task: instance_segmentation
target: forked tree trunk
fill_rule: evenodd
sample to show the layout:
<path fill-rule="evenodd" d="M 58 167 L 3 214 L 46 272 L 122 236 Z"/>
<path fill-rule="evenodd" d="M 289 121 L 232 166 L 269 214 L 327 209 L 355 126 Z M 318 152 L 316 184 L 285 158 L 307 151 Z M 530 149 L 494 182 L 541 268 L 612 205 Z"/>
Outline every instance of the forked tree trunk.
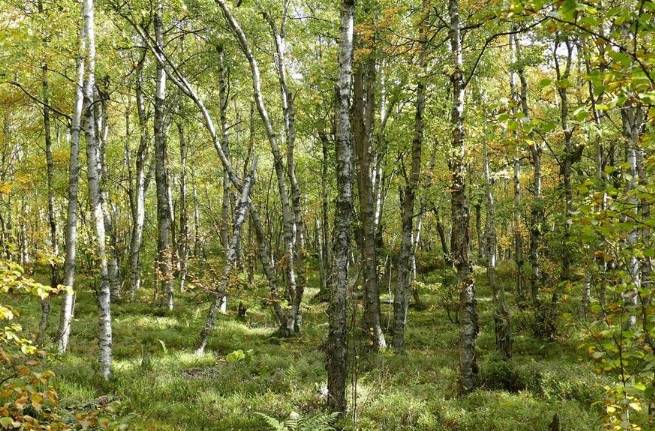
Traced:
<path fill-rule="evenodd" d="M 371 175 L 371 163 L 373 148 L 373 134 L 375 110 L 375 62 L 372 53 L 359 66 L 354 76 L 353 91 L 352 126 L 357 166 L 356 172 L 359 201 L 359 244 L 361 259 L 361 272 L 363 277 L 364 295 L 364 313 L 362 321 L 362 325 L 368 341 L 368 347 L 373 351 L 386 349 L 386 343 L 380 322 L 380 310 L 377 267 L 377 251 L 375 223 L 375 216 L 373 204 L 373 187 Z"/>
<path fill-rule="evenodd" d="M 106 148 L 108 144 L 108 137 L 109 129 L 108 127 L 107 94 L 99 90 L 98 85 L 94 90 L 94 105 L 93 114 L 95 123 L 96 137 L 98 141 L 99 179 L 102 194 L 103 208 L 103 214 L 107 240 L 109 248 L 107 255 L 109 284 L 110 282 L 111 301 L 114 302 L 120 300 L 120 290 L 121 284 L 120 280 L 119 261 L 116 232 L 114 224 L 115 215 L 109 197 L 107 182 L 108 182 L 107 166 L 105 160 Z"/>
<path fill-rule="evenodd" d="M 306 232 L 302 209 L 302 196 L 296 173 L 295 154 L 295 141 L 296 137 L 294 96 L 289 87 L 286 60 L 286 22 L 288 15 L 289 0 L 285 0 L 282 21 L 279 32 L 271 16 L 265 13 L 270 26 L 276 50 L 275 60 L 280 90 L 283 112 L 285 133 L 287 148 L 287 174 L 291 187 L 291 203 L 293 212 L 295 232 L 294 243 L 294 256 L 297 274 L 296 283 L 291 312 L 295 333 L 299 333 L 302 325 L 302 317 L 301 304 L 306 284 L 305 252 L 304 243 Z"/>
<path fill-rule="evenodd" d="M 572 261 L 571 244 L 571 223 L 570 219 L 573 215 L 573 199 L 572 168 L 574 163 L 579 159 L 582 148 L 573 144 L 573 131 L 569 123 L 569 109 L 567 83 L 570 76 L 573 54 L 573 46 L 569 40 L 565 38 L 566 54 L 564 69 L 561 69 L 558 51 L 560 44 L 559 34 L 556 40 L 553 53 L 557 80 L 557 89 L 560 101 L 560 123 L 564 138 L 564 152 L 560 164 L 561 184 L 564 194 L 563 246 L 561 259 L 560 282 L 553 292 L 551 300 L 550 309 L 541 318 L 543 324 L 542 335 L 547 338 L 555 337 L 558 314 L 558 307 L 559 299 L 563 292 L 563 287 L 572 281 L 571 265 Z"/>
<path fill-rule="evenodd" d="M 252 76 L 254 97 L 259 114 L 264 125 L 273 156 L 273 163 L 276 176 L 283 219 L 283 232 L 286 274 L 287 278 L 287 290 L 292 310 L 291 318 L 287 322 L 288 326 L 287 331 L 291 333 L 295 332 L 296 322 L 293 313 L 295 309 L 294 305 L 298 300 L 297 282 L 295 268 L 295 232 L 296 226 L 287 188 L 284 162 L 277 138 L 271 122 L 261 89 L 261 81 L 259 67 L 241 27 L 228 8 L 224 0 L 215 0 L 221 9 L 231 30 L 235 35 L 242 51 L 249 63 Z"/>

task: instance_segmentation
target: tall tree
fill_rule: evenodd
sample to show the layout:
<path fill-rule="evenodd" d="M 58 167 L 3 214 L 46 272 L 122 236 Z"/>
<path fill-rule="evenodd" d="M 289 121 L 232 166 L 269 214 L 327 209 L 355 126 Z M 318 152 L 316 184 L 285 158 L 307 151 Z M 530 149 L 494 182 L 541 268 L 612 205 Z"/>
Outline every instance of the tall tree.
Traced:
<path fill-rule="evenodd" d="M 154 133 L 155 155 L 155 175 L 157 202 L 157 217 L 158 235 L 157 248 L 158 272 L 157 276 L 162 291 L 166 296 L 166 307 L 171 311 L 174 305 L 173 290 L 173 284 L 174 278 L 172 261 L 173 257 L 172 238 L 172 219 L 171 206 L 169 202 L 169 196 L 168 157 L 166 133 L 166 74 L 162 65 L 157 62 L 156 75 L 156 83 L 154 103 Z M 163 50 L 164 42 L 163 13 L 163 1 L 158 0 L 155 7 L 154 20 L 156 49 L 160 51 Z"/>
<path fill-rule="evenodd" d="M 394 299 L 394 331 L 393 346 L 396 351 L 402 352 L 404 348 L 404 336 L 408 307 L 408 296 L 411 286 L 413 257 L 415 252 L 414 217 L 416 195 L 418 190 L 421 172 L 421 160 L 424 130 L 424 121 L 426 81 L 425 74 L 428 35 L 429 1 L 423 0 L 420 20 L 418 66 L 418 73 L 416 91 L 414 133 L 412 141 L 411 160 L 411 169 L 408 176 L 405 172 L 406 185 L 400 192 L 401 205 L 402 235 L 398 268 L 398 279 Z"/>
<path fill-rule="evenodd" d="M 60 354 L 67 351 L 69 342 L 73 317 L 75 296 L 74 291 L 76 264 L 78 226 L 77 226 L 79 202 L 78 198 L 80 166 L 79 157 L 82 116 L 84 104 L 84 84 L 88 45 L 87 34 L 86 16 L 83 12 L 82 19 L 83 24 L 79 36 L 79 50 L 76 65 L 75 98 L 71 123 L 71 132 L 69 166 L 68 196 L 67 215 L 65 230 L 65 252 L 63 285 L 67 287 L 61 307 L 58 335 L 58 350 Z"/>
<path fill-rule="evenodd" d="M 147 166 L 148 155 L 150 144 L 150 137 L 148 126 L 149 117 L 144 92 L 144 65 L 146 57 L 145 50 L 137 63 L 136 71 L 135 94 L 139 129 L 139 143 L 135 158 L 134 185 L 130 188 L 133 192 L 132 205 L 132 223 L 129 252 L 130 284 L 129 290 L 131 299 L 141 287 L 142 277 L 142 260 L 143 234 L 145 218 L 145 198 L 150 175 Z"/>
<path fill-rule="evenodd" d="M 329 325 L 326 354 L 326 366 L 328 377 L 328 406 L 332 411 L 345 413 L 346 409 L 346 399 L 345 394 L 347 374 L 346 356 L 347 352 L 347 310 L 348 268 L 350 249 L 350 236 L 353 200 L 352 193 L 352 149 L 350 115 L 350 103 L 352 79 L 352 67 L 355 0 L 342 0 L 341 5 L 340 39 L 339 46 L 338 109 L 336 132 L 336 161 L 337 193 L 334 224 L 335 233 L 334 246 L 334 262 L 333 277 L 334 283 L 332 287 L 328 311 Z"/>
<path fill-rule="evenodd" d="M 464 113 L 466 83 L 464 79 L 461 24 L 460 19 L 460 6 L 458 0 L 448 0 L 449 22 L 449 36 L 451 51 L 451 68 L 450 79 L 452 90 L 451 126 L 452 130 L 451 145 L 451 153 L 449 164 L 452 178 L 451 191 L 452 226 L 451 241 L 451 255 L 458 277 L 457 285 L 459 293 L 460 309 L 459 317 L 460 325 L 459 368 L 460 368 L 459 385 L 460 392 L 467 393 L 474 389 L 477 384 L 478 367 L 475 345 L 478 332 L 478 318 L 476 306 L 475 285 L 470 261 L 469 202 L 466 190 L 465 136 Z"/>
<path fill-rule="evenodd" d="M 103 194 L 101 188 L 101 174 L 102 168 L 100 156 L 100 149 L 93 109 L 95 100 L 95 68 L 96 58 L 95 33 L 94 0 L 83 0 L 83 11 L 85 34 L 87 41 L 86 61 L 87 67 L 84 88 L 84 128 L 87 146 L 87 167 L 88 187 L 96 245 L 96 256 L 99 268 L 99 285 L 97 291 L 100 318 L 99 333 L 99 355 L 100 373 L 104 379 L 109 379 L 112 371 L 112 334 L 110 300 L 111 294 L 106 248 L 106 239 Z"/>

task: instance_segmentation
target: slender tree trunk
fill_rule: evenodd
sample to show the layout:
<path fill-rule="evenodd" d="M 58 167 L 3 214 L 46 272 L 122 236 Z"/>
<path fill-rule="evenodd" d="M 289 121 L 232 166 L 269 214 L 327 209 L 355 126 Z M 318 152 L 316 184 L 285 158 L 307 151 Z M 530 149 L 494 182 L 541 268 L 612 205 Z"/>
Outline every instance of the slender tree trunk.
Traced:
<path fill-rule="evenodd" d="M 640 163 L 643 158 L 639 144 L 640 137 L 645 123 L 646 114 L 642 106 L 626 103 L 621 112 L 623 128 L 623 134 L 626 140 L 626 159 L 630 176 L 627 186 L 628 200 L 634 208 L 636 217 L 643 216 L 643 208 L 639 198 L 634 195 L 638 185 L 644 181 L 643 172 Z M 627 270 L 630 276 L 632 287 L 622 293 L 623 298 L 626 308 L 636 307 L 639 301 L 639 291 L 642 287 L 643 276 L 642 269 L 642 259 L 635 254 L 629 257 Z M 633 247 L 641 240 L 647 240 L 647 238 L 640 238 L 640 228 L 634 228 L 628 235 L 626 243 L 627 247 Z M 637 321 L 636 315 L 631 309 L 627 324 L 630 328 L 635 326 Z M 625 216 L 623 222 L 627 222 L 629 217 Z M 644 270 L 648 266 L 643 266 Z"/>
<path fill-rule="evenodd" d="M 227 157 L 230 157 L 229 139 L 227 119 L 228 91 L 227 80 L 228 82 L 228 71 L 225 62 L 225 54 L 223 45 L 219 45 L 217 49 L 218 53 L 218 63 L 219 69 L 218 73 L 219 85 L 219 119 L 222 144 Z M 230 181 L 227 172 L 224 171 L 223 178 L 223 190 L 221 211 L 222 215 L 222 222 L 220 226 L 220 233 L 221 241 L 226 250 L 229 246 L 230 236 L 229 227 L 230 229 L 230 202 L 231 198 Z"/>
<path fill-rule="evenodd" d="M 135 166 L 134 202 L 132 210 L 132 225 L 130 243 L 130 297 L 133 299 L 137 291 L 140 289 L 142 280 L 142 263 L 141 254 L 143 242 L 143 234 L 145 218 L 145 198 L 147 186 L 146 164 L 150 143 L 150 136 L 148 130 L 148 117 L 143 89 L 143 67 L 145 59 L 145 53 L 137 65 L 136 77 L 136 100 L 138 116 L 140 140 L 136 155 Z"/>
<path fill-rule="evenodd" d="M 166 295 L 166 305 L 169 310 L 173 310 L 174 300 L 173 295 L 172 250 L 171 230 L 172 222 L 171 209 L 169 203 L 169 188 L 165 109 L 166 85 L 166 76 L 163 66 L 157 63 L 154 109 L 155 171 L 157 202 L 158 238 L 157 244 L 158 278 L 162 292 Z M 162 3 L 158 0 L 154 19 L 157 49 L 163 50 L 163 25 L 162 21 L 163 7 Z"/>
<path fill-rule="evenodd" d="M 516 291 L 520 300 L 524 301 L 526 296 L 524 291 L 523 272 L 524 257 L 523 252 L 523 239 L 521 231 L 521 185 L 520 181 L 521 169 L 520 149 L 517 143 L 514 150 L 513 165 L 513 189 L 514 195 L 513 218 L 513 231 L 514 260 L 517 268 L 516 287 Z M 512 101 L 512 111 L 515 117 L 518 112 L 521 99 L 516 79 L 516 72 L 512 69 L 510 72 L 510 89 Z M 518 55 L 517 50 L 518 38 L 514 35 L 509 35 L 511 59 L 513 67 L 517 62 Z"/>
<path fill-rule="evenodd" d="M 424 129 L 425 89 L 425 80 L 423 76 L 419 76 L 417 81 L 415 115 L 414 134 L 412 144 L 411 172 L 406 180 L 406 185 L 400 194 L 401 200 L 401 212 L 402 228 L 400 252 L 398 266 L 398 278 L 394 298 L 394 313 L 393 346 L 396 352 L 404 352 L 404 337 L 411 284 L 412 263 L 414 256 L 414 246 L 413 242 L 415 198 L 418 190 L 421 171 L 421 159 Z M 422 6 L 420 38 L 419 66 L 421 75 L 424 73 L 426 61 L 427 27 L 429 8 L 428 0 L 424 0 Z"/>
<path fill-rule="evenodd" d="M 54 205 L 54 165 L 52 151 L 52 142 L 50 120 L 48 66 L 45 62 L 42 68 L 43 75 L 42 82 L 42 95 L 44 104 L 43 111 L 44 133 L 46 164 L 47 192 L 47 209 L 49 230 L 50 248 L 50 284 L 52 288 L 56 288 L 59 284 L 60 280 L 56 260 L 59 255 L 58 235 L 56 217 Z M 49 298 L 41 300 L 41 319 L 39 325 L 39 331 L 37 337 L 37 345 L 42 345 L 45 340 L 51 306 Z M 42 2 L 39 2 L 39 10 L 43 14 Z"/>
<path fill-rule="evenodd" d="M 505 301 L 505 293 L 502 283 L 497 283 L 496 276 L 497 240 L 495 214 L 495 205 L 493 191 L 493 182 L 490 171 L 488 149 L 486 141 L 484 141 L 483 153 L 486 205 L 487 210 L 485 228 L 485 241 L 484 239 L 488 282 L 492 290 L 494 303 L 494 326 L 496 343 L 496 347 L 503 359 L 507 360 L 511 358 L 512 354 L 511 321 L 509 310 Z"/>
<path fill-rule="evenodd" d="M 214 327 L 217 315 L 223 301 L 223 297 L 227 294 L 228 284 L 231 272 L 235 267 L 237 256 L 237 245 L 240 241 L 241 229 L 246 218 L 248 210 L 250 197 L 250 191 L 255 180 L 256 164 L 256 158 L 252 165 L 251 172 L 245 180 L 241 192 L 240 198 L 235 209 L 233 230 L 229 246 L 227 250 L 226 261 L 219 285 L 214 294 L 214 300 L 211 306 L 206 320 L 201 332 L 196 350 L 197 355 L 203 354 L 212 331 Z"/>
<path fill-rule="evenodd" d="M 221 9 L 227 21 L 230 28 L 235 35 L 243 53 L 249 63 L 251 71 L 253 84 L 253 91 L 257 109 L 264 124 L 273 157 L 273 163 L 276 176 L 283 219 L 283 235 L 285 252 L 287 284 L 292 311 L 295 310 L 294 304 L 298 301 L 298 296 L 295 266 L 295 238 L 296 226 L 287 188 L 284 162 L 275 131 L 274 131 L 263 96 L 261 89 L 261 80 L 258 64 L 253 54 L 243 31 L 226 5 L 225 0 L 215 0 Z M 295 314 L 287 322 L 288 326 L 287 331 L 292 334 L 295 332 Z"/>
<path fill-rule="evenodd" d="M 112 359 L 112 335 L 110 301 L 110 284 L 106 248 L 105 221 L 103 207 L 103 195 L 101 187 L 101 167 L 100 152 L 93 107 L 94 103 L 95 75 L 95 45 L 94 0 L 84 0 L 84 17 L 86 29 L 85 33 L 88 41 L 87 60 L 88 65 L 84 90 L 84 98 L 85 114 L 84 125 L 87 144 L 87 170 L 89 197 L 92 213 L 96 244 L 96 256 L 99 268 L 100 284 L 97 291 L 100 319 L 99 342 L 99 356 L 100 372 L 103 378 L 108 380 L 111 375 Z"/>
<path fill-rule="evenodd" d="M 448 266 L 452 266 L 452 257 L 450 253 L 448 244 L 449 240 L 442 222 L 439 210 L 435 205 L 432 210 L 434 214 L 436 221 L 436 226 L 441 245 L 445 263 Z"/>
<path fill-rule="evenodd" d="M 321 248 L 320 252 L 324 266 L 325 271 L 324 276 L 321 280 L 321 288 L 319 294 L 319 298 L 328 300 L 329 296 L 329 275 L 331 272 L 330 237 L 329 218 L 328 181 L 329 140 L 326 133 L 321 132 L 319 136 L 321 143 L 322 154 L 321 165 L 321 229 L 320 233 L 321 239 Z"/>
<path fill-rule="evenodd" d="M 302 319 L 301 304 L 306 284 L 305 253 L 304 245 L 305 229 L 302 208 L 302 196 L 296 173 L 295 156 L 294 157 L 296 136 L 294 96 L 289 87 L 286 60 L 286 23 L 288 12 L 289 1 L 285 0 L 284 5 L 284 10 L 279 31 L 270 15 L 266 14 L 272 33 L 276 50 L 275 60 L 280 90 L 283 112 L 285 133 L 287 148 L 287 174 L 291 188 L 291 202 L 293 214 L 295 231 L 294 244 L 294 256 L 297 273 L 296 283 L 291 313 L 295 333 L 300 333 Z"/>
<path fill-rule="evenodd" d="M 178 253 L 180 272 L 179 276 L 180 284 L 180 291 L 184 291 L 188 269 L 189 243 L 188 213 L 187 210 L 187 185 L 186 181 L 187 161 L 187 145 L 184 128 L 182 123 L 177 123 L 180 152 L 180 172 L 179 185 L 180 189 L 179 193 L 179 209 L 180 213 L 179 222 Z"/>
<path fill-rule="evenodd" d="M 453 94 L 451 115 L 452 137 L 452 151 L 449 165 L 452 175 L 451 196 L 452 218 L 451 250 L 453 262 L 458 274 L 458 287 L 460 302 L 460 311 L 459 315 L 460 327 L 459 389 L 461 393 L 467 393 L 474 389 L 477 384 L 478 368 L 475 347 L 478 330 L 478 319 L 476 307 L 475 286 L 470 260 L 469 203 L 466 191 L 465 129 L 464 122 L 465 84 L 463 73 L 462 41 L 459 12 L 459 0 L 449 0 L 448 7 L 450 22 L 449 35 L 451 50 L 453 71 L 450 77 Z"/>
<path fill-rule="evenodd" d="M 107 181 L 108 176 L 105 159 L 105 154 L 108 143 L 108 132 L 109 134 L 107 103 L 108 96 L 106 92 L 101 90 L 98 85 L 95 85 L 93 91 L 94 100 L 93 107 L 93 116 L 95 132 L 98 143 L 98 162 L 99 182 L 100 186 L 104 222 L 106 235 L 109 248 L 107 255 L 108 273 L 110 288 L 112 302 L 120 300 L 120 285 L 119 262 L 116 233 L 114 227 L 114 212 L 111 207 L 108 190 Z"/>
<path fill-rule="evenodd" d="M 67 218 L 65 229 L 65 252 L 63 284 L 66 288 L 61 308 L 58 335 L 58 352 L 62 354 L 67 351 L 69 342 L 73 317 L 75 295 L 74 290 L 76 263 L 77 240 L 78 198 L 80 165 L 79 156 L 81 125 L 84 100 L 84 80 L 87 51 L 87 26 L 83 25 L 80 33 L 79 44 L 79 53 L 76 62 L 77 75 L 76 80 L 76 89 L 71 126 L 68 192 Z"/>
<path fill-rule="evenodd" d="M 533 168 L 532 181 L 532 197 L 530 209 L 529 234 L 529 260 L 531 268 L 531 273 L 529 278 L 531 299 L 534 306 L 538 309 L 538 295 L 542 276 L 540 264 L 540 250 L 542 230 L 545 222 L 544 209 L 542 194 L 541 161 L 542 147 L 535 141 L 529 145 L 530 160 Z M 525 67 L 523 64 L 521 54 L 521 47 L 518 39 L 515 35 L 513 45 L 516 53 L 517 71 L 520 84 L 520 88 L 518 92 L 522 115 L 527 121 L 530 115 L 527 96 L 528 91 L 525 73 Z"/>
<path fill-rule="evenodd" d="M 216 129 L 214 119 L 194 88 L 185 77 L 170 60 L 162 49 L 151 43 L 141 28 L 134 21 L 129 22 L 143 39 L 159 64 L 164 70 L 169 79 L 188 97 L 194 102 L 202 115 L 204 124 L 211 137 L 214 148 L 230 181 L 237 190 L 242 190 L 243 186 L 241 181 L 237 176 L 228 157 L 227 157 Z M 259 253 L 265 275 L 267 279 L 271 293 L 271 301 L 276 318 L 281 324 L 281 334 L 288 335 L 285 328 L 287 328 L 285 316 L 279 304 L 279 291 L 277 279 L 277 275 L 273 266 L 266 238 L 265 232 L 258 213 L 251 201 L 250 206 L 250 217 L 254 227 L 259 246 Z M 216 0 L 220 5 L 223 0 Z M 223 2 L 222 7 L 226 7 Z"/>
<path fill-rule="evenodd" d="M 567 85 L 567 81 L 570 76 L 573 52 L 573 47 L 570 41 L 566 38 L 565 43 L 567 51 L 564 70 L 561 69 L 558 51 L 560 45 L 559 34 L 555 43 L 554 54 L 555 66 L 557 77 L 557 89 L 560 101 L 560 121 L 562 130 L 564 134 L 564 153 L 560 164 L 561 184 L 564 195 L 564 207 L 563 236 L 562 240 L 563 246 L 561 260 L 560 281 L 559 285 L 571 283 L 572 279 L 571 268 L 572 258 L 570 241 L 571 237 L 571 223 L 570 219 L 573 215 L 573 199 L 572 168 L 574 163 L 580 156 L 581 148 L 574 145 L 572 140 L 573 130 L 569 124 L 569 109 Z M 563 288 L 558 285 L 553 292 L 550 309 L 544 320 L 543 335 L 549 338 L 555 337 L 558 312 L 558 304 Z"/>
<path fill-rule="evenodd" d="M 353 92 L 353 130 L 354 146 L 357 156 L 357 182 L 359 198 L 360 241 L 359 241 L 364 290 L 364 313 L 362 325 L 367 336 L 369 348 L 374 351 L 386 349 L 386 343 L 380 322 L 380 307 L 377 268 L 377 246 L 375 238 L 375 217 L 373 205 L 373 186 L 371 176 L 371 161 L 373 149 L 372 140 L 374 124 L 375 106 L 375 61 L 372 52 L 368 58 L 360 65 L 354 77 Z"/>
<path fill-rule="evenodd" d="M 334 250 L 334 271 L 333 276 L 334 284 L 332 288 L 328 311 L 329 329 L 326 347 L 326 366 L 328 377 L 328 407 L 333 411 L 346 413 L 346 399 L 345 395 L 347 372 L 347 315 L 348 301 L 347 297 L 348 263 L 350 252 L 350 237 L 353 200 L 352 193 L 352 151 L 350 116 L 350 98 L 351 94 L 354 18 L 355 4 L 354 0 L 341 0 L 341 34 L 339 56 L 339 74 L 338 87 L 339 103 L 336 132 L 336 158 L 337 192 L 334 227 L 335 231 Z"/>

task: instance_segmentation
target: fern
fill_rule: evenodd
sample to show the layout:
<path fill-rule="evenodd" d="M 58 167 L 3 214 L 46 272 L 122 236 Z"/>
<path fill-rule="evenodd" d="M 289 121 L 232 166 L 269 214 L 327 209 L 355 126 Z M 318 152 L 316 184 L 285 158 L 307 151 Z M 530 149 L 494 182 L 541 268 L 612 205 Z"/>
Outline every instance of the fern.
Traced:
<path fill-rule="evenodd" d="M 276 419 L 265 414 L 260 412 L 256 412 L 257 415 L 263 418 L 269 428 L 267 428 L 271 431 L 289 431 L 289 428 L 284 424 L 286 423 L 281 422 Z"/>
<path fill-rule="evenodd" d="M 338 412 L 329 414 L 321 413 L 312 416 L 308 416 L 299 420 L 299 426 L 297 431 L 334 431 L 336 428 L 333 426 L 336 422 L 339 416 Z"/>
<path fill-rule="evenodd" d="M 313 415 L 303 417 L 296 412 L 292 412 L 287 419 L 282 422 L 261 412 L 256 412 L 257 415 L 263 418 L 270 431 L 335 431 L 334 425 L 338 419 L 339 413 L 333 413 L 329 414 L 325 413 L 320 413 Z"/>

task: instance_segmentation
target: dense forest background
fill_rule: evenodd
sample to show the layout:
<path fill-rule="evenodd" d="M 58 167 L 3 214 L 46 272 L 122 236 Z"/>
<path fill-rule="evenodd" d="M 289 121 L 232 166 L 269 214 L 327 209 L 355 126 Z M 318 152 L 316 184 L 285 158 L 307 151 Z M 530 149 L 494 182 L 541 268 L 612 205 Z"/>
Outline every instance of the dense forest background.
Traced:
<path fill-rule="evenodd" d="M 479 430 L 646 430 L 655 428 L 655 306 L 653 302 L 655 130 L 655 3 L 649 0 L 341 0 L 1 0 L 0 15 L 0 429 L 289 430 L 372 429 Z"/>

